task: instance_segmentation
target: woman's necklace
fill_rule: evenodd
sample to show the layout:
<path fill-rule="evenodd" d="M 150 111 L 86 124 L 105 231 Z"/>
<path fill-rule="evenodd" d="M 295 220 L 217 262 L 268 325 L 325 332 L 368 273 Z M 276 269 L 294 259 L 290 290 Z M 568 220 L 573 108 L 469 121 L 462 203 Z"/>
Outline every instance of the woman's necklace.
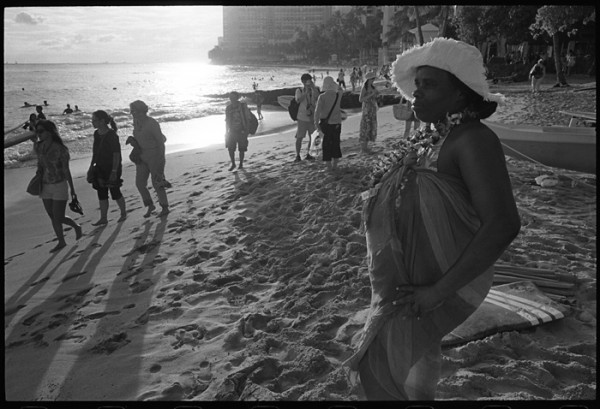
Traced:
<path fill-rule="evenodd" d="M 477 119 L 477 114 L 466 110 L 452 114 L 446 114 L 445 118 L 434 125 L 432 130 L 429 126 L 424 126 L 414 132 L 409 138 L 400 140 L 390 153 L 386 153 L 382 159 L 376 164 L 374 169 L 371 174 L 371 182 L 370 187 L 376 186 L 381 180 L 385 173 L 393 168 L 404 164 L 405 158 L 413 163 L 417 163 L 420 159 L 430 153 L 438 143 L 448 136 L 455 127 L 465 122 Z"/>

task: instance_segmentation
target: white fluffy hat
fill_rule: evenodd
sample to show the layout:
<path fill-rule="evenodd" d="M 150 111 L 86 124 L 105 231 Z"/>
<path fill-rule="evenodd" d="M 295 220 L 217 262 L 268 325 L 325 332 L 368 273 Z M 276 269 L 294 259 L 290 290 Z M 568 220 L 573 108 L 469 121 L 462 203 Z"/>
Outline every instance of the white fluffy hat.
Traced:
<path fill-rule="evenodd" d="M 396 60 L 392 65 L 392 81 L 406 99 L 413 100 L 413 93 L 416 89 L 414 82 L 416 75 L 417 68 L 421 66 L 430 66 L 450 72 L 471 89 L 488 101 L 494 101 L 498 103 L 505 103 L 505 98 L 503 94 L 491 94 L 486 79 L 482 55 L 477 48 L 463 42 L 451 39 L 438 37 L 422 46 L 416 46 L 397 56 Z"/>

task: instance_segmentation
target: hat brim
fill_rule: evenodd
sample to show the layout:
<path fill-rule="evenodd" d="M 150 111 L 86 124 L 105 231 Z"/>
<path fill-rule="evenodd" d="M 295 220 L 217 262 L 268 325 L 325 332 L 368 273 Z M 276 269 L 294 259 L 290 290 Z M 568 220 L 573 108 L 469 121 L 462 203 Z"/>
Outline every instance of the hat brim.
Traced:
<path fill-rule="evenodd" d="M 416 46 L 399 55 L 392 65 L 392 80 L 402 96 L 409 100 L 414 100 L 413 94 L 416 89 L 415 80 L 418 67 L 429 66 L 447 71 L 454 75 L 467 86 L 486 100 L 501 103 L 505 101 L 504 95 L 490 93 L 488 84 L 485 75 L 485 69 L 482 56 L 477 48 L 460 41 L 444 38 L 437 38 L 421 46 Z"/>

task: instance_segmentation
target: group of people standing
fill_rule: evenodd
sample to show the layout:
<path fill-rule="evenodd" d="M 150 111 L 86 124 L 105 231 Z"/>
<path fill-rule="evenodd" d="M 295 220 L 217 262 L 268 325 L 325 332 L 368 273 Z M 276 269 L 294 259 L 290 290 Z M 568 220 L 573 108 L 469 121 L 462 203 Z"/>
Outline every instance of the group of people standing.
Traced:
<path fill-rule="evenodd" d="M 70 158 L 69 151 L 59 134 L 56 124 L 44 118 L 37 118 L 29 124 L 35 129 L 34 147 L 38 160 L 38 172 L 41 176 L 41 187 L 39 196 L 50 219 L 58 242 L 51 252 L 56 252 L 66 246 L 63 229 L 63 225 L 71 226 L 74 230 L 77 240 L 83 235 L 81 226 L 65 214 L 69 193 L 72 200 L 77 198 L 69 166 Z M 132 143 L 138 154 L 130 156 L 136 167 L 136 186 L 147 209 L 145 217 L 149 217 L 156 208 L 147 187 L 148 180 L 150 176 L 162 210 L 157 216 L 161 217 L 169 214 L 169 205 L 165 188 L 171 187 L 164 175 L 166 137 L 162 134 L 160 126 L 156 120 L 147 115 L 149 107 L 142 101 L 138 100 L 130 103 L 130 112 L 133 117 L 133 135 L 127 139 L 127 143 Z M 128 217 L 125 200 L 120 189 L 122 185 L 122 163 L 121 148 L 116 124 L 109 114 L 101 109 L 92 113 L 92 122 L 94 129 L 92 158 L 87 174 L 87 180 L 97 192 L 100 208 L 100 218 L 91 225 L 99 226 L 108 224 L 109 194 L 119 207 L 120 216 L 117 222 L 122 222 Z"/>
<path fill-rule="evenodd" d="M 490 93 L 484 73 L 483 58 L 476 47 L 452 39 L 436 38 L 431 42 L 404 52 L 393 65 L 393 79 L 403 97 L 411 101 L 416 119 L 433 125 L 435 129 L 415 134 L 415 146 L 397 157 L 364 195 L 363 218 L 372 291 L 371 302 L 364 329 L 353 354 L 344 364 L 358 373 L 363 391 L 369 400 L 433 400 L 442 369 L 441 346 L 442 338 L 470 316 L 484 300 L 493 282 L 494 264 L 518 233 L 521 225 L 501 144 L 496 134 L 481 121 L 493 114 L 504 96 Z M 69 153 L 52 122 L 41 118 L 36 123 L 38 166 L 43 173 L 43 186 L 40 194 L 58 239 L 54 252 L 66 246 L 62 228 L 64 224 L 74 228 L 77 240 L 82 236 L 82 228 L 64 213 L 69 190 L 76 195 L 69 167 Z M 323 133 L 323 160 L 334 170 L 341 155 L 340 144 L 342 87 L 330 76 L 324 77 L 321 94 L 309 73 L 301 76 L 303 87 L 294 95 L 299 104 L 297 147 L 306 135 L 318 130 Z M 146 186 L 150 174 L 164 215 L 169 212 L 164 174 L 166 140 L 157 122 L 147 115 L 148 107 L 142 100 L 129 104 L 134 124 L 133 136 L 127 139 L 138 151 L 133 160 L 136 165 L 136 182 L 149 216 L 155 208 Z M 108 194 L 118 203 L 123 221 L 127 214 L 121 191 L 122 160 L 116 124 L 105 111 L 93 113 L 94 149 L 88 180 L 98 192 L 101 214 L 95 225 L 107 224 Z M 241 151 L 240 168 L 247 148 L 247 127 L 244 123 L 247 106 L 239 100 L 240 94 L 232 91 L 226 113 L 226 145 L 230 152 Z M 360 135 L 361 146 L 376 139 L 376 90 L 373 85 L 375 73 L 367 73 L 360 97 L 363 107 Z"/>

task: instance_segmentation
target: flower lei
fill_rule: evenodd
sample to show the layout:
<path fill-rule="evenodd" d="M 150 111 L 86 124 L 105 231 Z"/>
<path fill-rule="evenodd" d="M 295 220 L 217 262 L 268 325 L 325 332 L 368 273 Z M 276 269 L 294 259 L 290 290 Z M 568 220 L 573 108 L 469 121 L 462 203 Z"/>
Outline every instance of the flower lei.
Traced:
<path fill-rule="evenodd" d="M 402 139 L 395 144 L 394 148 L 391 152 L 384 154 L 384 157 L 376 164 L 372 174 L 370 187 L 373 187 L 380 182 L 385 173 L 397 166 L 404 164 L 405 158 L 412 160 L 416 163 L 429 153 L 439 141 L 447 137 L 453 128 L 465 122 L 473 120 L 478 118 L 477 114 L 468 110 L 451 114 L 446 114 L 445 118 L 434 125 L 432 130 L 429 126 L 423 126 L 417 130 L 410 136 L 406 140 Z"/>

